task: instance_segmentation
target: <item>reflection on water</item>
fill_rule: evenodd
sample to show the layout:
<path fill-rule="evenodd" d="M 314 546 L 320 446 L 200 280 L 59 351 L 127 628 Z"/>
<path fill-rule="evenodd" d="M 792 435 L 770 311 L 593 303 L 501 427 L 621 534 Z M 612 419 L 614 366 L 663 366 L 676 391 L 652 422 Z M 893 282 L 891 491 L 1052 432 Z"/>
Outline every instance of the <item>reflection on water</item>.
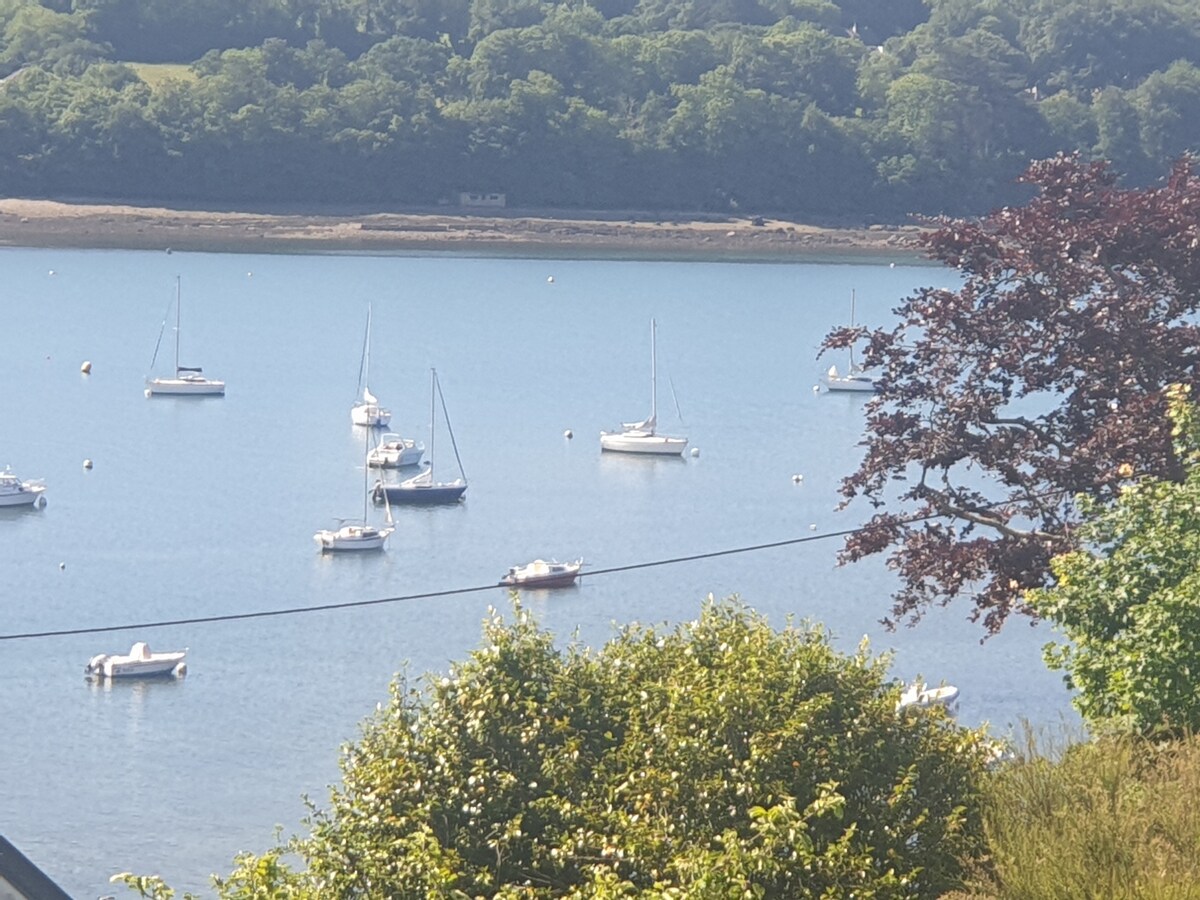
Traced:
<path fill-rule="evenodd" d="M 168 696 L 179 689 L 184 680 L 184 675 L 168 674 L 142 678 L 132 677 L 113 678 L 95 677 L 87 679 L 93 699 L 110 708 L 107 714 L 111 718 L 115 712 L 117 720 L 125 722 L 125 737 L 131 741 L 139 741 L 153 730 L 148 728 L 151 702 Z"/>
<path fill-rule="evenodd" d="M 0 506 L 0 521 L 9 520 L 14 520 L 29 516 L 41 515 L 41 511 L 47 504 L 46 497 L 42 496 L 35 504 L 25 504 L 17 506 Z"/>
<path fill-rule="evenodd" d="M 124 696 L 132 696 L 139 705 L 154 691 L 168 691 L 177 689 L 184 679 L 184 673 L 177 675 L 169 673 L 155 676 L 109 678 L 101 676 L 97 677 L 85 677 L 92 694 L 107 697 L 111 695 Z"/>
<path fill-rule="evenodd" d="M 598 471 L 604 478 L 631 484 L 646 484 L 659 480 L 669 473 L 674 473 L 686 467 L 689 460 L 682 456 L 676 455 L 634 454 L 618 452 L 599 452 Z"/>

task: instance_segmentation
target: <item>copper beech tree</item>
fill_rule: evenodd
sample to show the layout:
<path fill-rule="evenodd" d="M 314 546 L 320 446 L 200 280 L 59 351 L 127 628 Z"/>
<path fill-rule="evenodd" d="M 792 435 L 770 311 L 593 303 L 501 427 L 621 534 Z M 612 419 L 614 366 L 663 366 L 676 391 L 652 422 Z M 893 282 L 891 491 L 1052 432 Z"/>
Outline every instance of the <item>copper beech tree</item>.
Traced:
<path fill-rule="evenodd" d="M 880 392 L 868 403 L 863 462 L 841 484 L 845 504 L 863 497 L 876 507 L 868 527 L 848 539 L 841 555 L 846 562 L 884 552 L 901 578 L 887 622 L 916 622 L 930 606 L 968 597 L 974 618 L 994 634 L 1013 613 L 1032 615 L 1023 592 L 1051 584 L 1050 559 L 1076 547 L 1077 495 L 1108 503 L 1121 483 L 1135 474 L 1180 481 L 1184 468 L 1173 447 L 1164 390 L 1170 383 L 1195 384 L 1200 353 L 1200 185 L 1192 158 L 1179 160 L 1164 183 L 1145 189 L 1121 188 L 1110 165 L 1062 155 L 1033 164 L 1021 178 L 1036 191 L 1026 206 L 1000 209 L 976 221 L 939 219 L 923 239 L 928 256 L 961 272 L 958 290 L 921 288 L 894 310 L 898 320 L 889 330 L 839 329 L 825 338 L 825 350 L 866 339 L 864 364 L 880 371 Z"/>

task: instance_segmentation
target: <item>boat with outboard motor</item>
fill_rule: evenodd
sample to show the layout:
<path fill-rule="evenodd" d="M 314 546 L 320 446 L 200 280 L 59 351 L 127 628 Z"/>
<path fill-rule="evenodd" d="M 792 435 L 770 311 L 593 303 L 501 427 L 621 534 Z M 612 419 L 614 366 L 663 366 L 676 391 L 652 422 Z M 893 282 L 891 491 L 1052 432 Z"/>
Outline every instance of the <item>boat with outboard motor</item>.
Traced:
<path fill-rule="evenodd" d="M 582 558 L 569 562 L 546 561 L 537 559 L 527 564 L 510 567 L 507 574 L 500 581 L 500 585 L 514 587 L 536 587 L 543 588 L 567 586 L 573 584 L 580 575 L 583 564 Z"/>
<path fill-rule="evenodd" d="M 139 641 L 133 644 L 129 654 L 99 654 L 90 658 L 84 669 L 86 677 L 99 678 L 178 676 L 186 675 L 186 665 L 185 661 L 187 650 L 162 652 L 152 652 L 146 642 Z"/>

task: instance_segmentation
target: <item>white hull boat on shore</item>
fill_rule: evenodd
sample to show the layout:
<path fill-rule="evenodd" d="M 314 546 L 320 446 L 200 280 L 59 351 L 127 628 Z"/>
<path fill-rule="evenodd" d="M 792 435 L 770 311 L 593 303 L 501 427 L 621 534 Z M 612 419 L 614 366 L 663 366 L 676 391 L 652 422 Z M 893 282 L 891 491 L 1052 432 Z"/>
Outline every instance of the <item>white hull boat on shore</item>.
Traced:
<path fill-rule="evenodd" d="M 181 676 L 186 674 L 186 651 L 152 652 L 146 642 L 135 642 L 128 655 L 114 654 L 99 654 L 91 658 L 85 667 L 85 675 L 94 678 L 150 677 Z"/>

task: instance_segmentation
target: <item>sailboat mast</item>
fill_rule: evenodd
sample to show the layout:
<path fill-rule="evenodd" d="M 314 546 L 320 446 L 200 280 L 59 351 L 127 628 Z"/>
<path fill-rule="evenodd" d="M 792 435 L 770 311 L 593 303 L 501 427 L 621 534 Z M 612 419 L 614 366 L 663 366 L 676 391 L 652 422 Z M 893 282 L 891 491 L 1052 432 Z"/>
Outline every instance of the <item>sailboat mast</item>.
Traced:
<path fill-rule="evenodd" d="M 430 420 L 429 463 L 429 467 L 430 483 L 432 484 L 433 469 L 435 457 L 434 453 L 435 425 L 436 408 L 435 404 L 436 386 L 436 369 L 431 367 L 431 389 Z"/>
<path fill-rule="evenodd" d="M 652 424 L 652 430 L 657 427 L 657 402 L 656 379 L 656 322 L 652 317 L 651 324 L 651 329 L 652 369 L 652 410 L 650 420 Z"/>
<path fill-rule="evenodd" d="M 369 377 L 370 350 L 372 315 L 372 307 L 369 303 L 366 328 L 364 334 L 364 341 L 360 367 L 360 379 L 362 391 L 362 397 L 364 401 L 370 402 Z"/>
<path fill-rule="evenodd" d="M 181 300 L 181 276 L 177 275 L 176 284 L 176 307 L 177 319 L 175 331 L 175 371 L 178 376 L 180 361 L 180 354 Z"/>
<path fill-rule="evenodd" d="M 850 319 L 851 328 L 855 323 L 855 289 L 852 289 Z M 854 355 L 854 348 L 852 343 L 849 349 L 850 374 L 853 375 L 855 370 Z"/>
<path fill-rule="evenodd" d="M 371 433 L 371 429 L 364 429 L 364 463 L 363 467 L 364 475 L 363 502 L 363 513 L 362 522 L 365 527 L 367 523 L 369 488 L 369 441 Z M 384 494 L 386 499 L 386 490 Z"/>

